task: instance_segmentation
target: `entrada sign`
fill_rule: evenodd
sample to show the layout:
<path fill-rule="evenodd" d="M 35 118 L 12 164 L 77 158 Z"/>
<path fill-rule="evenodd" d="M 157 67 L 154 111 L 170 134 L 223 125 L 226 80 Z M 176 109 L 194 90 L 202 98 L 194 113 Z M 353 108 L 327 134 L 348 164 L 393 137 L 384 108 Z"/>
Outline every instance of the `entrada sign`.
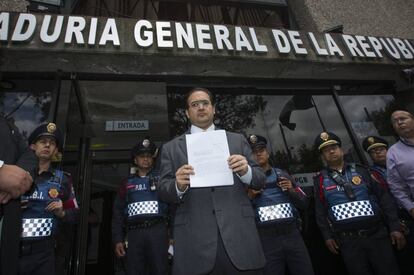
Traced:
<path fill-rule="evenodd" d="M 135 121 L 106 121 L 105 126 L 105 131 L 138 131 L 149 130 L 149 121 L 147 120 L 139 120 Z"/>
<path fill-rule="evenodd" d="M 93 18 L 95 17 L 38 15 L 23 13 L 19 13 L 16 20 L 11 20 L 12 14 L 4 11 L 0 15 L 0 41 L 12 44 L 32 41 L 35 37 L 42 43 L 50 45 L 63 40 L 65 47 L 69 46 L 110 47 L 120 48 L 125 43 L 134 43 L 141 49 L 151 48 L 164 49 L 179 49 L 211 51 L 243 52 L 264 55 L 272 51 L 281 56 L 293 53 L 296 56 L 306 56 L 312 54 L 321 57 L 328 57 L 341 58 L 347 55 L 351 58 L 375 59 L 380 60 L 387 56 L 393 60 L 414 61 L 414 47 L 412 41 L 407 39 L 378 37 L 357 35 L 304 32 L 300 32 L 293 30 L 267 29 L 248 27 L 157 21 L 105 18 Z M 121 33 L 117 22 L 123 20 Z"/>

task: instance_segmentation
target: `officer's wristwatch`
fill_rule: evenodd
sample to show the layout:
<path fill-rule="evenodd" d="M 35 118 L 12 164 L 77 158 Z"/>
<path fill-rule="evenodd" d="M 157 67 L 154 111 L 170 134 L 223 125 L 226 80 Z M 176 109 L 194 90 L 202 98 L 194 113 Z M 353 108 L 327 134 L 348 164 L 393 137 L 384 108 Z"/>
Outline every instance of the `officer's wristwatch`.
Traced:
<path fill-rule="evenodd" d="M 3 167 L 4 163 L 4 161 L 2 160 L 0 160 L 0 169 Z"/>

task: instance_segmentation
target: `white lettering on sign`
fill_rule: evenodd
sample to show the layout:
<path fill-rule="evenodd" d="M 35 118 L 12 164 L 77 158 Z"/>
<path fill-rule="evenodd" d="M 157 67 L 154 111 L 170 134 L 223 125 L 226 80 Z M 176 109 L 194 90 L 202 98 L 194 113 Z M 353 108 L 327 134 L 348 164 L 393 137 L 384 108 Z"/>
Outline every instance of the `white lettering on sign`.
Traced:
<path fill-rule="evenodd" d="M 184 49 L 184 44 L 183 42 L 184 40 L 188 48 L 193 49 L 195 48 L 194 37 L 193 38 L 192 26 L 189 22 L 185 24 L 185 30 L 181 23 L 176 23 L 175 25 L 176 33 L 177 47 L 182 49 L 183 47 Z"/>
<path fill-rule="evenodd" d="M 303 42 L 300 37 L 300 33 L 297 31 L 288 31 L 288 34 L 291 42 L 293 46 L 294 50 L 296 54 L 305 55 L 307 54 L 307 50 L 304 48 L 300 46 L 303 45 Z"/>
<path fill-rule="evenodd" d="M 134 30 L 134 37 L 137 44 L 142 47 L 148 47 L 152 45 L 153 43 L 153 32 L 149 30 L 153 29 L 152 28 L 152 24 L 149 21 L 145 20 L 139 20 L 136 24 Z"/>
<path fill-rule="evenodd" d="M 82 17 L 76 16 L 70 16 L 68 20 L 65 38 L 64 43 L 68 44 L 72 43 L 72 39 L 74 35 L 75 37 L 75 43 L 78 44 L 84 44 L 84 39 L 82 33 L 86 25 L 86 20 Z"/>
<path fill-rule="evenodd" d="M 89 34 L 88 39 L 88 45 L 95 45 L 96 41 L 96 35 L 98 19 L 96 18 L 91 18 Z"/>
<path fill-rule="evenodd" d="M 382 58 L 383 56 L 381 52 L 383 49 L 381 42 L 376 38 L 374 37 L 368 37 L 368 41 L 371 45 L 375 52 L 378 57 Z"/>
<path fill-rule="evenodd" d="M 383 38 L 379 38 L 380 41 L 384 47 L 386 52 L 390 58 L 395 59 L 399 59 L 401 58 L 400 53 L 399 53 L 394 45 L 389 38 L 385 39 Z"/>
<path fill-rule="evenodd" d="M 4 13 L 0 13 L 0 41 L 7 41 L 8 37 L 9 21 L 9 13 L 8 13 L 2 12 Z"/>
<path fill-rule="evenodd" d="M 227 50 L 232 50 L 234 49 L 232 45 L 229 40 L 229 31 L 227 27 L 223 25 L 215 25 L 214 27 L 214 31 L 216 39 L 217 47 L 219 50 L 223 50 L 224 49 L 223 42 L 226 46 Z"/>
<path fill-rule="evenodd" d="M 325 39 L 329 52 L 331 56 L 335 56 L 336 54 L 341 57 L 345 56 L 335 41 L 329 33 L 326 33 L 325 35 Z"/>
<path fill-rule="evenodd" d="M 12 36 L 12 41 L 22 41 L 29 40 L 33 35 L 35 31 L 36 25 L 36 17 L 32 14 L 24 14 L 20 14 L 20 15 L 18 19 Z"/>
<path fill-rule="evenodd" d="M 279 30 L 272 30 L 273 35 L 275 43 L 276 43 L 276 48 L 278 49 L 279 53 L 286 54 L 290 52 L 291 50 L 290 44 L 288 38 L 283 31 Z"/>
<path fill-rule="evenodd" d="M 369 44 L 364 36 L 358 36 L 360 35 L 354 37 L 356 38 L 356 39 L 365 56 L 365 57 L 369 57 L 374 58 L 376 57 L 375 53 L 371 51 L 371 48 Z"/>
<path fill-rule="evenodd" d="M 61 33 L 63 24 L 64 16 L 57 16 L 53 31 L 50 35 L 48 32 L 49 28 L 50 28 L 50 24 L 52 17 L 51 15 L 45 15 L 44 18 L 41 29 L 40 33 L 40 37 L 43 42 L 46 43 L 53 43 L 57 41 L 58 40 Z"/>
<path fill-rule="evenodd" d="M 349 52 L 352 56 L 353 57 L 364 57 L 364 55 L 360 49 L 358 48 L 358 44 L 355 38 L 356 37 L 354 37 L 350 35 L 345 35 L 345 34 L 341 36 L 346 45 Z"/>
<path fill-rule="evenodd" d="M 254 49 L 255 47 L 256 52 L 267 52 L 268 50 L 266 45 L 260 43 L 258 39 L 254 28 L 250 27 L 249 29 L 251 38 L 252 38 Z"/>
<path fill-rule="evenodd" d="M 314 34 L 311 32 L 309 32 L 308 35 L 312 44 L 315 50 L 317 55 L 322 56 L 326 56 L 328 55 L 328 51 L 324 48 L 321 47 L 316 39 Z"/>
<path fill-rule="evenodd" d="M 101 18 L 93 17 L 19 13 L 0 12 L 0 41 L 9 43 L 6 47 L 11 47 L 13 43 L 29 42 L 33 39 L 48 45 L 48 49 L 54 47 L 53 42 L 60 48 L 63 41 L 66 50 L 70 47 L 87 44 L 89 47 L 78 47 L 77 50 L 87 51 L 96 46 L 103 47 L 110 46 L 121 47 L 123 43 L 128 43 L 133 39 L 128 36 L 133 36 L 137 46 L 143 48 L 151 47 L 161 49 L 195 49 L 213 51 L 235 51 L 261 54 L 286 55 L 292 54 L 305 56 L 312 52 L 317 56 L 332 59 L 342 58 L 346 54 L 354 59 L 360 59 L 364 60 L 389 58 L 395 60 L 402 60 L 408 63 L 414 63 L 414 49 L 412 40 L 396 38 L 365 36 L 360 35 L 302 32 L 291 30 L 267 29 L 248 27 L 162 21 L 150 21 L 141 19 L 134 22 L 130 19 Z M 117 20 L 122 20 L 122 37 L 118 33 Z M 129 34 L 124 31 L 131 28 L 124 24 L 134 24 L 133 33 Z M 133 47 L 127 45 L 123 51 L 133 51 Z M 39 46 L 36 42 L 29 46 Z"/>
<path fill-rule="evenodd" d="M 117 29 L 115 21 L 115 19 L 111 18 L 110 17 L 107 21 L 103 31 L 102 34 L 101 38 L 99 42 L 99 45 L 106 45 L 108 41 L 112 41 L 113 45 L 116 46 L 120 46 L 120 43 Z"/>
<path fill-rule="evenodd" d="M 198 47 L 199 49 L 208 50 L 212 50 L 213 48 L 213 46 L 211 42 L 210 43 L 211 37 L 209 32 L 210 30 L 210 26 L 208 25 L 200 24 L 196 24 L 195 27 L 196 27 L 197 41 Z"/>
<path fill-rule="evenodd" d="M 253 51 L 253 49 L 248 40 L 241 27 L 236 26 L 235 29 L 235 38 L 236 50 L 238 51 L 242 51 L 242 48 L 246 48 L 249 51 Z"/>
<path fill-rule="evenodd" d="M 169 39 L 171 39 L 171 27 L 170 22 L 156 22 L 157 36 L 157 41 L 158 47 L 163 48 L 172 48 L 173 46 L 173 42 Z"/>
<path fill-rule="evenodd" d="M 106 121 L 105 130 L 106 131 L 136 131 L 149 130 L 149 121 L 147 120 L 141 120 L 137 121 Z"/>
<path fill-rule="evenodd" d="M 413 54 L 408 50 L 406 45 L 405 44 L 402 40 L 397 38 L 393 38 L 393 40 L 396 45 L 402 54 L 404 58 L 408 60 L 413 59 Z"/>

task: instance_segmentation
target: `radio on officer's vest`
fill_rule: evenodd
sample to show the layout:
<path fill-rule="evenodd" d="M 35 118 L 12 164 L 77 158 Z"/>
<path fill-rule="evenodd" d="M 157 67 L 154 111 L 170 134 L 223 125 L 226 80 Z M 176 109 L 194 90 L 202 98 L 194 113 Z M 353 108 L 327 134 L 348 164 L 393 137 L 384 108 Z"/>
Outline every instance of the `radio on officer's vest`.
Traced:
<path fill-rule="evenodd" d="M 347 196 L 350 200 L 355 200 L 356 198 L 356 197 L 352 188 L 352 185 L 348 182 L 344 181 L 341 175 L 336 171 L 332 172 L 331 171 L 330 175 L 335 182 L 340 186 L 343 187 Z"/>

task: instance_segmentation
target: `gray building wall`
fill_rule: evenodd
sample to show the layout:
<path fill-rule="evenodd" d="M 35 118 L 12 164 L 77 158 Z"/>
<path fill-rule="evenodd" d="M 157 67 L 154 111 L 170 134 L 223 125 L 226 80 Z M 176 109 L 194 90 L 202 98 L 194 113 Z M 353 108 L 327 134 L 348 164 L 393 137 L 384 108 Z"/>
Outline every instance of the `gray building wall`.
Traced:
<path fill-rule="evenodd" d="M 414 1 L 410 0 L 344 0 L 288 0 L 290 10 L 299 29 L 305 30 L 322 32 L 335 26 L 342 25 L 344 33 L 364 35 L 409 38 L 414 38 Z"/>
<path fill-rule="evenodd" d="M 27 10 L 27 8 L 28 2 L 23 0 L 1 0 L 0 3 L 0 11 L 5 11 L 22 12 L 26 12 Z"/>

